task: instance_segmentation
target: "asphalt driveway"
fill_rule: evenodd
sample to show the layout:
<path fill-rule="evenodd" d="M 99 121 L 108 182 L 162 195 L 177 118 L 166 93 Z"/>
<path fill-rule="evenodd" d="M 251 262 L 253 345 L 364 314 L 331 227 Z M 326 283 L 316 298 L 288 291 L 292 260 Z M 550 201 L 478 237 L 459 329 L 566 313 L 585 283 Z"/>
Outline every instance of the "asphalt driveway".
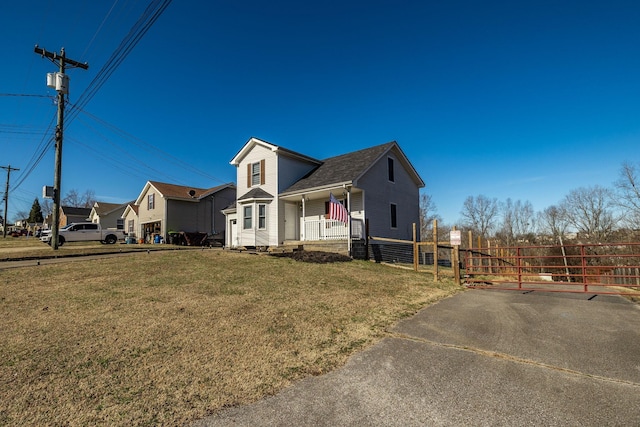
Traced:
<path fill-rule="evenodd" d="M 472 290 L 444 300 L 399 323 L 382 342 L 352 357 L 344 367 L 326 375 L 305 379 L 277 395 L 247 406 L 231 408 L 198 422 L 195 426 L 288 426 L 292 425 L 321 426 L 373 426 L 542 425 L 621 426 L 640 425 L 640 307 L 620 297 L 554 293 Z"/>

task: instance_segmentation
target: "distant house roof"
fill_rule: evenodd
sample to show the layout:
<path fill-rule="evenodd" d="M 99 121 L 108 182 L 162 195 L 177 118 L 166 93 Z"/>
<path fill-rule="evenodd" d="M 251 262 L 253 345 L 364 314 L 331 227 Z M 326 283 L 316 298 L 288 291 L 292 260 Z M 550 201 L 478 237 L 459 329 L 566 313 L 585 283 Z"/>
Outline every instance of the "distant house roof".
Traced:
<path fill-rule="evenodd" d="M 374 164 L 384 155 L 393 149 L 397 149 L 402 158 L 401 160 L 409 172 L 413 174 L 413 178 L 420 187 L 424 186 L 424 183 L 399 147 L 395 140 L 387 143 L 341 155 L 325 159 L 320 166 L 315 169 L 282 192 L 283 195 L 333 185 L 345 183 L 352 183 L 364 174 Z"/>
<path fill-rule="evenodd" d="M 61 206 L 61 210 L 63 211 L 65 215 L 70 216 L 83 216 L 84 218 L 88 218 L 91 212 L 92 208 L 70 207 L 72 206 Z"/>
<path fill-rule="evenodd" d="M 142 198 L 151 185 L 166 199 L 197 200 L 215 193 L 225 188 L 230 187 L 235 188 L 234 183 L 228 183 L 206 189 L 159 182 L 155 181 L 148 181 L 134 204 L 138 205 L 143 202 Z"/>
<path fill-rule="evenodd" d="M 131 200 L 130 202 L 118 204 L 117 203 L 95 202 L 93 209 L 99 216 L 107 215 L 115 211 L 120 210 L 124 210 L 128 204 L 134 203 Z"/>
<path fill-rule="evenodd" d="M 139 210 L 139 206 L 132 203 L 131 201 L 124 210 L 121 216 L 121 218 L 125 218 L 129 213 L 131 210 L 137 217 Z"/>

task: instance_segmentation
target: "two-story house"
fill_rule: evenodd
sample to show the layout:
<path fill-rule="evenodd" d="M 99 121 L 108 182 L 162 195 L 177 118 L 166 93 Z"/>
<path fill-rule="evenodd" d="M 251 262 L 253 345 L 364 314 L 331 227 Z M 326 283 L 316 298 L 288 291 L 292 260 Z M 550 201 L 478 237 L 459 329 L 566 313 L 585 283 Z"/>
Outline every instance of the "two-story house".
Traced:
<path fill-rule="evenodd" d="M 412 240 L 413 223 L 419 224 L 419 190 L 425 184 L 395 141 L 323 160 L 319 160 L 252 137 L 230 162 L 237 169 L 238 197 L 235 204 L 224 210 L 227 218 L 227 234 L 225 239 L 227 247 L 275 247 L 288 244 L 305 244 L 330 240 L 344 242 L 345 252 L 350 252 L 352 243 L 366 238 L 365 223 L 369 225 L 369 233 L 375 236 Z M 329 218 L 330 194 L 347 208 L 349 220 L 344 222 Z"/>
<path fill-rule="evenodd" d="M 169 232 L 207 233 L 210 237 L 223 239 L 225 232 L 225 218 L 221 211 L 225 207 L 234 202 L 236 195 L 236 188 L 233 182 L 207 189 L 197 188 L 153 181 L 148 181 L 134 203 L 137 207 L 137 211 L 130 206 L 123 213 L 127 229 L 133 229 L 137 237 L 149 241 L 151 236 L 159 235 L 169 242 Z M 137 224 L 128 222 L 138 220 Z"/>

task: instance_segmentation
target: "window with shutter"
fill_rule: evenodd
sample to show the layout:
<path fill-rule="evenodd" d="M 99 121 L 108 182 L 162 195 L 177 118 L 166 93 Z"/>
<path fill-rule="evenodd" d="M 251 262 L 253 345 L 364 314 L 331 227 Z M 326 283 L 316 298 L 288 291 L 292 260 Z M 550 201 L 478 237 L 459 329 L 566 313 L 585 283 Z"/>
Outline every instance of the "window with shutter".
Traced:
<path fill-rule="evenodd" d="M 247 186 L 248 188 L 259 185 L 265 185 L 265 160 L 261 160 L 260 162 L 251 163 L 247 165 Z"/>

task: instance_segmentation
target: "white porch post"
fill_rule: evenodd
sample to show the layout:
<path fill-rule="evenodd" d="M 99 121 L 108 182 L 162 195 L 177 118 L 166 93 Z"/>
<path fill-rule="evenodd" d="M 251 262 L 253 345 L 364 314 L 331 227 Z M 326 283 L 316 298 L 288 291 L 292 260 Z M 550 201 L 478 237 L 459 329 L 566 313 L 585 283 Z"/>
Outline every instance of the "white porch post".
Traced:
<path fill-rule="evenodd" d="M 300 239 L 301 241 L 305 241 L 305 235 L 306 223 L 305 225 L 306 217 L 306 210 L 305 197 L 303 193 L 302 198 L 302 217 L 300 235 Z"/>
<path fill-rule="evenodd" d="M 352 250 L 351 231 L 351 202 L 350 193 L 351 187 L 347 187 L 347 203 L 348 221 L 347 228 L 348 234 L 347 238 L 348 242 L 348 253 L 351 257 Z"/>

